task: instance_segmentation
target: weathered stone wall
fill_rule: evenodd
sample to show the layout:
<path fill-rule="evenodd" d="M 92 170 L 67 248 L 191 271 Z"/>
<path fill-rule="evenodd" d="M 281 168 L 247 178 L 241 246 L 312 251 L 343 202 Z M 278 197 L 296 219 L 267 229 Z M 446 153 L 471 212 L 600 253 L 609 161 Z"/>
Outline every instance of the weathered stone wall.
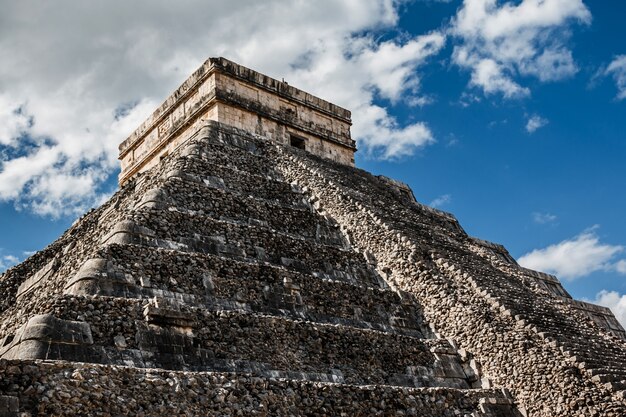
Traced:
<path fill-rule="evenodd" d="M 345 164 L 354 165 L 355 142 L 350 137 L 350 112 L 288 85 L 221 58 L 211 58 L 178 89 L 126 140 L 120 146 L 120 157 L 122 169 L 120 176 L 120 185 L 138 173 L 150 169 L 165 155 L 172 152 L 182 143 L 189 139 L 189 132 L 196 132 L 199 120 L 213 120 L 257 134 L 284 144 L 289 144 L 292 135 L 305 140 L 307 150 L 317 155 Z"/>
<path fill-rule="evenodd" d="M 67 283 L 65 293 L 77 295 L 93 294 L 131 298 L 175 297 L 177 295 L 185 298 L 190 303 L 218 306 L 226 310 L 243 310 L 303 319 L 322 323 L 345 324 L 355 327 L 362 327 L 420 336 L 430 335 L 429 329 L 421 321 L 421 314 L 416 304 L 407 296 L 402 297 L 395 292 L 375 287 L 377 281 L 369 278 L 367 270 L 363 271 L 364 276 L 349 280 L 343 275 L 319 275 L 313 280 L 309 274 L 264 263 L 242 262 L 209 254 L 185 253 L 135 246 L 108 245 L 100 253 L 101 258 L 88 260 L 76 276 Z M 94 267 L 94 260 L 99 264 Z"/>
<path fill-rule="evenodd" d="M 186 119 L 182 119 L 171 122 L 169 129 L 159 132 L 158 128 L 154 128 L 141 140 L 140 140 L 120 158 L 122 174 L 124 175 L 124 182 L 137 173 L 147 171 L 155 166 L 183 143 L 190 139 L 207 120 L 218 120 L 218 103 L 208 104 L 212 100 L 210 95 L 205 98 L 202 103 L 194 103 L 196 107 L 202 104 L 206 104 L 207 109 L 195 109 L 191 116 Z M 189 103 L 183 103 L 179 106 L 185 107 Z"/>
<path fill-rule="evenodd" d="M 270 103 L 280 109 L 280 113 L 271 118 L 261 116 L 257 110 L 246 104 L 246 109 L 218 102 L 218 113 L 216 118 L 212 119 L 249 132 L 253 132 L 283 144 L 289 144 L 291 136 L 295 136 L 304 139 L 306 150 L 311 153 L 347 165 L 354 165 L 354 147 L 335 140 L 335 137 L 349 137 L 349 124 L 337 122 L 330 118 L 310 111 L 304 107 L 298 107 L 278 98 L 274 97 L 275 103 Z M 306 129 L 293 121 L 285 122 L 285 118 L 289 119 L 297 115 L 302 118 Z M 291 112 L 284 110 L 292 108 L 287 106 L 293 106 Z M 230 100 L 234 96 L 228 96 Z"/>
<path fill-rule="evenodd" d="M 95 299 L 65 295 L 56 299 L 43 315 L 36 311 L 26 327 L 16 332 L 14 348 L 2 353 L 5 358 L 89 361 L 97 363 L 120 364 L 130 363 L 138 367 L 174 369 L 244 371 L 258 376 L 289 375 L 295 379 L 326 380 L 352 384 L 377 384 L 411 386 L 440 386 L 468 388 L 465 372 L 459 363 L 457 354 L 445 340 L 430 340 L 342 325 L 317 323 L 259 314 L 246 314 L 239 311 L 213 311 L 197 306 L 185 305 L 174 314 L 155 302 L 101 297 Z M 72 337 L 68 339 L 68 326 L 75 330 Z M 429 376 L 424 370 L 435 372 Z M 25 341 L 31 341 L 25 350 Z"/>
<path fill-rule="evenodd" d="M 480 362 L 484 373 L 495 385 L 509 388 L 532 416 L 618 416 L 626 413 L 620 382 L 626 372 L 624 343 L 604 331 L 566 304 L 544 292 L 542 297 L 528 287 L 531 283 L 515 275 L 506 275 L 493 267 L 470 249 L 475 244 L 444 216 L 438 217 L 395 195 L 388 186 L 365 172 L 344 168 L 286 148 L 276 147 L 278 166 L 285 176 L 308 192 L 322 211 L 334 218 L 348 235 L 351 243 L 377 260 L 379 269 L 393 286 L 414 295 L 423 307 L 426 320 L 443 336 L 455 340 L 460 347 L 473 353 Z M 603 362 L 605 367 L 596 371 L 589 369 Z"/>
<path fill-rule="evenodd" d="M 357 386 L 260 378 L 242 374 L 198 372 L 176 372 L 112 366 L 98 366 L 82 364 L 0 360 L 0 414 L 10 417 L 39 415 L 54 416 L 75 416 L 80 415 L 99 416 L 122 415 L 146 416 L 199 415 L 234 416 L 409 416 L 455 417 L 461 416 L 516 417 L 508 412 L 511 400 L 501 392 L 490 390 L 460 390 L 436 388 L 404 388 L 385 386 Z"/>
<path fill-rule="evenodd" d="M 566 304 L 587 318 L 603 329 L 608 331 L 622 340 L 626 340 L 626 332 L 616 319 L 610 309 L 582 301 L 572 299 L 555 276 L 537 271 L 533 271 L 511 263 L 504 262 L 491 254 L 485 254 L 483 251 L 481 254 L 490 261 L 493 266 L 503 272 L 517 277 L 528 285 L 531 290 L 540 296 L 549 296 L 556 297 L 561 304 Z"/>
<path fill-rule="evenodd" d="M 108 202 L 85 217 L 46 250 L 1 276 L 0 289 L 9 299 L 0 312 L 0 357 L 133 365 L 128 368 L 12 361 L 6 368 L 0 408 L 19 402 L 19 411 L 40 410 L 58 414 L 68 402 L 72 411 L 84 410 L 82 381 L 75 386 L 81 398 L 65 397 L 69 384 L 56 376 L 79 368 L 99 373 L 90 383 L 128 381 L 120 390 L 110 392 L 113 399 L 141 398 L 144 403 L 126 403 L 133 414 L 160 415 L 169 411 L 147 385 L 145 394 L 136 395 L 134 384 L 156 374 L 185 379 L 226 375 L 200 372 L 205 370 L 238 372 L 226 381 L 245 395 L 273 398 L 271 393 L 288 392 L 285 399 L 269 400 L 258 415 L 406 415 L 516 416 L 514 401 L 523 404 L 532 416 L 621 416 L 624 410 L 619 381 L 625 376 L 624 343 L 605 331 L 510 260 L 504 248 L 468 237 L 452 215 L 420 205 L 402 185 L 218 123 L 209 123 L 150 170 L 136 177 Z M 207 401 L 188 405 L 190 414 L 215 410 L 225 416 L 247 403 L 237 394 L 230 403 L 207 393 Z M 190 394 L 188 388 L 156 390 L 179 410 Z M 266 390 L 250 393 L 244 380 L 259 378 Z M 313 399 L 325 395 L 334 398 L 321 409 Z M 173 373 L 145 369 L 152 367 L 188 371 Z M 514 400 L 499 392 L 500 387 L 511 389 Z M 47 382 L 27 376 L 35 369 Z M 432 391 L 400 387 L 447 387 Z M 364 393 L 375 392 L 379 399 L 372 403 Z M 106 395 L 98 401 L 120 405 Z M 471 398 L 472 404 L 459 403 L 459 398 Z"/>
<path fill-rule="evenodd" d="M 461 355 L 444 339 L 435 339 L 422 318 L 420 307 L 410 295 L 392 291 L 363 255 L 353 250 L 332 218 L 318 214 L 299 188 L 289 184 L 276 172 L 273 159 L 267 154 L 272 142 L 245 136 L 240 130 L 214 125 L 198 137 L 123 188 L 111 201 L 91 213 L 41 255 L 7 273 L 0 285 L 14 301 L 1 313 L 0 356 L 12 359 L 124 364 L 144 368 L 227 371 L 256 375 L 271 383 L 281 377 L 296 381 L 294 391 L 306 381 L 333 382 L 343 384 L 386 384 L 413 387 L 439 386 L 451 390 L 432 401 L 456 408 L 457 415 L 466 409 L 446 399 L 457 395 L 454 388 L 468 389 L 478 383 L 470 355 Z M 473 390 L 476 400 L 472 413 L 483 416 L 511 415 L 512 402 L 496 390 Z M 34 406 L 21 400 L 20 411 L 32 410 Z M 12 405 L 18 396 L 10 395 L 0 401 Z M 397 405 L 388 405 L 383 413 L 398 412 Z M 300 408 L 297 414 L 304 415 L 310 410 Z"/>

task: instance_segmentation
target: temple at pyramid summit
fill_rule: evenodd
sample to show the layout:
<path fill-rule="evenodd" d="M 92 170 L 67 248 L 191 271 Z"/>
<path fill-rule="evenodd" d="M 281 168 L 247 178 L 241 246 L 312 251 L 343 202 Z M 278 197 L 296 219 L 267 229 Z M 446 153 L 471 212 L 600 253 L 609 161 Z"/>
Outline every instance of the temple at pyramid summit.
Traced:
<path fill-rule="evenodd" d="M 100 207 L 85 214 L 57 240 L 0 276 L 0 416 L 273 416 L 626 417 L 626 333 L 608 309 L 572 299 L 555 276 L 520 267 L 503 246 L 469 236 L 453 215 L 418 203 L 409 187 L 400 181 L 375 175 L 354 167 L 355 142 L 350 136 L 351 112 L 287 84 L 221 58 L 209 58 L 129 138 L 120 138 L 120 190 Z"/>
<path fill-rule="evenodd" d="M 349 111 L 289 85 L 222 58 L 210 58 L 189 78 L 126 140 L 120 146 L 120 156 L 121 164 L 120 185 L 124 184 L 129 178 L 152 167 L 171 152 L 197 133 L 200 127 L 210 120 L 241 129 L 264 137 L 273 141 L 306 150 L 310 153 L 345 164 L 354 166 L 355 141 L 350 138 L 351 115 Z"/>

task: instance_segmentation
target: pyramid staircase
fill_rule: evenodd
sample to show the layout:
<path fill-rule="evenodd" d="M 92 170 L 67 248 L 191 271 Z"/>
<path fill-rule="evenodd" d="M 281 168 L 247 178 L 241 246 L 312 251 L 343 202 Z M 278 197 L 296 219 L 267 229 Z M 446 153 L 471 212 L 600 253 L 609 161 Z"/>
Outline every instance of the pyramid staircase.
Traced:
<path fill-rule="evenodd" d="M 351 245 L 348 235 L 332 216 L 320 209 L 314 197 L 284 175 L 278 162 L 284 152 L 302 158 L 301 153 L 211 121 L 190 141 L 151 170 L 126 185 L 99 209 L 89 212 L 52 245 L 5 273 L 0 279 L 4 299 L 0 301 L 0 415 L 286 415 L 336 416 L 405 415 L 434 416 L 523 416 L 506 390 L 490 387 L 477 362 L 467 351 L 434 333 L 415 294 L 396 288 L 369 253 Z M 346 195 L 359 192 L 346 176 Z M 350 176 L 361 175 L 350 167 Z"/>
<path fill-rule="evenodd" d="M 302 187 L 316 200 L 318 208 L 334 218 L 346 232 L 351 244 L 376 261 L 376 267 L 384 276 L 385 281 L 396 290 L 411 294 L 422 307 L 425 321 L 459 347 L 461 352 L 469 351 L 482 363 L 481 369 L 488 385 L 508 387 L 528 415 L 545 416 L 626 416 L 625 390 L 626 347 L 621 326 L 602 325 L 581 312 L 580 302 L 573 300 L 561 289 L 557 295 L 536 284 L 536 276 L 543 274 L 520 267 L 503 247 L 467 236 L 453 216 L 419 204 L 411 199 L 404 189 L 366 172 L 327 162 L 320 158 L 278 148 L 281 156 L 280 168 L 286 178 Z"/>

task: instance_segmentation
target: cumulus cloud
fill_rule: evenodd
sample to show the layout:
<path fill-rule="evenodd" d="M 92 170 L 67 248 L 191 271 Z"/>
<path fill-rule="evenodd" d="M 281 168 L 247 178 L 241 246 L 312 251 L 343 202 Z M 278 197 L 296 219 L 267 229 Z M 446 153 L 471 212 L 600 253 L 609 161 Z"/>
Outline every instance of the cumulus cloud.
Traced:
<path fill-rule="evenodd" d="M 528 119 L 525 127 L 528 133 L 532 133 L 548 124 L 549 122 L 548 120 L 538 115 L 533 115 L 528 118 Z"/>
<path fill-rule="evenodd" d="M 26 131 L 29 126 L 30 120 L 28 116 L 24 114 L 24 110 L 19 102 L 14 101 L 13 99 L 5 94 L 0 94 L 0 145 L 13 145 L 16 140 Z"/>
<path fill-rule="evenodd" d="M 554 274 L 566 280 L 572 280 L 600 270 L 614 270 L 620 262 L 615 263 L 614 259 L 616 255 L 624 250 L 624 246 L 601 243 L 595 231 L 598 227 L 593 227 L 574 237 L 542 249 L 536 249 L 520 257 L 517 262 L 522 266 L 532 269 Z"/>
<path fill-rule="evenodd" d="M 557 220 L 557 216 L 549 213 L 535 212 L 533 212 L 532 215 L 533 221 L 538 224 L 546 224 L 555 222 Z"/>
<path fill-rule="evenodd" d="M 175 7 L 165 0 L 117 1 L 96 3 L 61 0 L 53 3 L 32 0 L 20 2 L 3 1 L 0 17 L 0 51 L 3 61 L 0 71 L 0 201 L 12 201 L 18 207 L 49 215 L 79 212 L 101 200 L 103 193 L 102 184 L 117 168 L 117 145 L 176 87 L 209 56 L 224 56 L 307 90 L 353 110 L 354 119 L 353 134 L 363 152 L 373 157 L 394 158 L 405 156 L 435 140 L 427 123 L 419 121 L 404 125 L 392 117 L 383 103 L 427 103 L 428 98 L 420 92 L 419 68 L 445 45 L 445 36 L 437 31 L 410 38 L 403 34 L 382 40 L 377 36 L 380 30 L 392 28 L 397 24 L 399 2 L 395 0 L 290 2 L 286 0 L 213 2 L 191 0 Z"/>
<path fill-rule="evenodd" d="M 436 198 L 428 204 L 432 207 L 437 208 L 445 205 L 450 203 L 453 197 L 449 194 L 445 194 Z"/>
<path fill-rule="evenodd" d="M 621 100 L 626 98 L 626 55 L 619 55 L 609 64 L 605 71 L 605 75 L 612 76 L 616 84 L 618 90 L 617 99 Z"/>
<path fill-rule="evenodd" d="M 596 299 L 593 301 L 594 303 L 611 309 L 617 319 L 624 328 L 626 328 L 626 295 L 620 294 L 616 291 L 612 291 L 602 290 L 596 295 Z"/>
<path fill-rule="evenodd" d="M 4 272 L 5 270 L 19 262 L 19 260 L 16 256 L 10 255 L 0 255 L 0 273 Z"/>
<path fill-rule="evenodd" d="M 591 20 L 591 14 L 581 0 L 524 0 L 516 4 L 512 2 L 501 3 L 497 0 L 465 0 L 452 22 L 450 32 L 458 41 L 453 52 L 453 63 L 472 72 L 470 85 L 482 89 L 485 94 L 501 94 L 506 98 L 524 97 L 530 94 L 530 90 L 520 84 L 517 80 L 520 76 L 533 76 L 544 82 L 558 80 L 572 76 L 578 71 L 571 52 L 566 46 L 569 26 L 574 22 L 588 24 Z"/>
<path fill-rule="evenodd" d="M 308 55 L 309 65 L 292 72 L 290 76 L 294 85 L 301 86 L 323 97 L 327 97 L 344 106 L 353 110 L 353 134 L 367 155 L 388 159 L 410 155 L 418 148 L 434 142 L 433 134 L 425 122 L 418 122 L 405 126 L 400 126 L 396 120 L 390 116 L 386 108 L 373 103 L 376 96 L 396 103 L 404 97 L 409 104 L 414 104 L 416 100 L 423 103 L 427 99 L 419 95 L 419 78 L 416 70 L 426 62 L 427 58 L 437 53 L 445 45 L 445 36 L 438 32 L 434 32 L 413 38 L 407 42 L 401 43 L 394 40 L 379 43 L 372 37 L 360 37 L 347 40 L 329 40 L 311 49 Z"/>

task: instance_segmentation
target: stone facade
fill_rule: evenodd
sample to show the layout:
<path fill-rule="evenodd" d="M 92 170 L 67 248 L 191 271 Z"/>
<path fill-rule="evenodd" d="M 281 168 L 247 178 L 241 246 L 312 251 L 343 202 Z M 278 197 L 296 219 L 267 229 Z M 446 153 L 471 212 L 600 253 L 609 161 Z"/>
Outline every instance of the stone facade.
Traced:
<path fill-rule="evenodd" d="M 199 124 L 206 120 L 213 120 L 254 133 L 284 144 L 295 144 L 316 155 L 348 165 L 354 165 L 355 142 L 350 137 L 351 116 L 349 111 L 274 79 L 222 58 L 210 58 L 167 99 L 132 135 L 119 146 L 122 171 L 120 175 L 120 185 L 139 172 L 149 169 L 187 140 L 198 130 Z"/>
<path fill-rule="evenodd" d="M 0 416 L 67 415 L 170 415 L 533 417 L 626 416 L 626 343 L 623 329 L 607 309 L 571 299 L 555 277 L 520 267 L 503 246 L 468 236 L 453 215 L 419 204 L 407 184 L 384 177 L 377 177 L 346 164 L 267 136 L 211 120 L 196 119 L 185 127 L 184 138 L 162 158 L 153 159 L 126 180 L 120 190 L 100 208 L 90 211 L 50 246 L 0 275 L 0 408 Z M 138 150 L 146 136 L 141 133 L 121 148 Z M 158 124 L 154 115 L 139 131 L 147 132 Z"/>

